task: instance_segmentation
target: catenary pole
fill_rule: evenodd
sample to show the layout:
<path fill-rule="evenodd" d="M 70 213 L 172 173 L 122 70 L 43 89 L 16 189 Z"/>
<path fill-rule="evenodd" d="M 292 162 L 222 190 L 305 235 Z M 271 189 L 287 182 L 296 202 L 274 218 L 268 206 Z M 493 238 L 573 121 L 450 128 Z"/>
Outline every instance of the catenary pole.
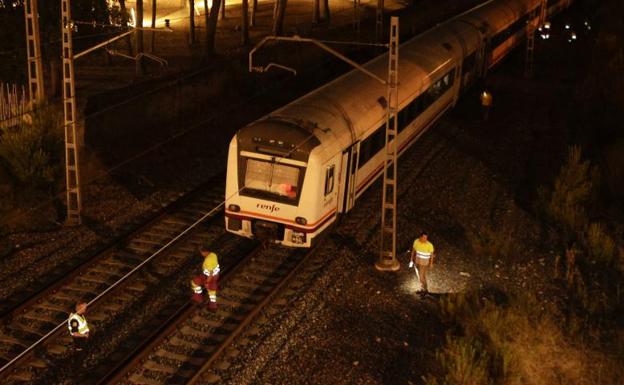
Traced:
<path fill-rule="evenodd" d="M 24 5 L 26 37 L 28 80 L 28 87 L 30 100 L 34 104 L 44 101 L 44 87 L 43 82 L 42 59 L 40 40 L 37 0 L 25 0 Z"/>
<path fill-rule="evenodd" d="M 67 215 L 66 224 L 71 226 L 81 224 L 81 212 L 82 206 L 80 184 L 79 159 L 79 144 L 77 136 L 76 122 L 77 118 L 76 113 L 75 87 L 74 74 L 74 59 L 72 43 L 72 37 L 73 23 L 71 17 L 71 7 L 70 0 L 61 0 L 61 21 L 62 43 L 63 83 L 63 98 L 65 145 L 66 185 L 67 205 Z"/>

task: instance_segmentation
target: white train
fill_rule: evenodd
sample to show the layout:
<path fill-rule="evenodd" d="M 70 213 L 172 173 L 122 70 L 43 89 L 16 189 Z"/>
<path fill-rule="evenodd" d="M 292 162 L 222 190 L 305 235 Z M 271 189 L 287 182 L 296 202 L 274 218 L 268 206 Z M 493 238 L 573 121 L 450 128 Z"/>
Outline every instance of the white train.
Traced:
<path fill-rule="evenodd" d="M 386 86 L 357 70 L 353 70 L 239 130 L 230 142 L 227 169 L 225 223 L 227 231 L 243 236 L 269 239 L 287 246 L 310 247 L 316 237 L 335 221 L 339 214 L 348 212 L 362 193 L 381 175 L 384 158 Z M 509 53 L 525 36 L 528 23 L 538 24 L 541 0 L 492 0 L 460 15 L 400 45 L 399 54 L 399 78 L 398 149 L 400 155 L 447 110 L 455 105 L 461 93 Z M 366 68 L 381 78 L 386 78 L 388 58 L 386 53 L 365 64 Z M 548 0 L 548 16 L 570 5 L 570 0 Z"/>

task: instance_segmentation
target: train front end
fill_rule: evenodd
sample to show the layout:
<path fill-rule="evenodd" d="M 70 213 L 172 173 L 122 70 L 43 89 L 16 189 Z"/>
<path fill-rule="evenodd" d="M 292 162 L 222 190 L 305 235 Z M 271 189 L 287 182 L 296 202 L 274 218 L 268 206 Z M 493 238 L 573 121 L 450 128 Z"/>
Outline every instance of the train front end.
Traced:
<path fill-rule="evenodd" d="M 310 247 L 313 239 L 322 229 L 317 220 L 318 213 L 312 179 L 311 153 L 320 143 L 313 133 L 293 123 L 273 120 L 264 120 L 250 125 L 239 130 L 230 143 L 228 157 L 225 203 L 225 230 L 241 236 L 259 239 L 296 247 Z M 304 185 L 312 188 L 304 189 Z"/>

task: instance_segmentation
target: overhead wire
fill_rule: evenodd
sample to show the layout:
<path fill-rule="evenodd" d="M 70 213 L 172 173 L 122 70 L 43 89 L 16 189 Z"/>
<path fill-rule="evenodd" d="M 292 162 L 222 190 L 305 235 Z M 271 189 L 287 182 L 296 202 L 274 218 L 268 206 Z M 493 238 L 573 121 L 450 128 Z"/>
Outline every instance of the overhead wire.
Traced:
<path fill-rule="evenodd" d="M 216 114 L 184 129 L 132 156 L 103 171 L 90 179 L 81 181 L 83 187 L 92 183 L 108 175 L 122 167 L 152 152 L 166 144 L 173 141 L 218 117 L 220 114 Z M 83 117 L 82 120 L 86 120 L 94 117 L 147 95 L 157 92 L 170 86 L 170 84 L 163 85 L 146 91 L 133 96 L 118 103 L 106 107 Z M 67 192 L 67 189 L 63 189 L 54 194 L 51 198 L 40 203 L 22 212 L 8 218 L 8 220 L 14 220 L 22 217 L 50 204 Z M 214 68 L 210 65 L 191 72 L 175 80 L 178 82 L 197 75 L 198 74 Z M 314 67 L 306 69 L 306 73 L 325 64 L 325 62 Z M 258 94 L 246 99 L 246 102 L 263 95 L 264 94 Z M 65 129 L 68 125 L 64 124 L 58 128 Z M 232 109 L 239 106 L 235 105 Z M 281 83 L 288 79 L 284 79 Z"/>
<path fill-rule="evenodd" d="M 133 269 L 115 282 L 89 302 L 88 306 L 92 304 L 121 283 L 143 266 L 165 250 L 219 209 L 231 198 L 242 191 L 246 187 L 244 186 L 228 196 L 216 206 L 208 211 L 192 224 L 143 261 Z M 20 354 L 0 368 L 0 372 L 2 372 L 20 358 L 39 345 L 47 338 L 61 328 L 65 324 L 65 320 L 33 344 L 23 351 Z M 295 151 L 299 149 L 310 140 L 316 136 L 313 132 L 300 142 L 284 155 L 278 157 L 273 161 L 277 162 L 291 155 Z M 221 114 L 216 114 L 205 120 L 189 127 L 179 133 L 174 135 L 169 141 L 179 137 L 204 124 Z M 119 166 L 139 157 L 155 148 L 159 147 L 163 144 L 157 144 L 142 153 L 118 165 Z M 261 93 L 248 98 L 246 102 L 265 94 Z M 341 148 L 331 156 L 332 158 L 342 152 Z M 108 170 L 105 174 L 109 174 Z"/>

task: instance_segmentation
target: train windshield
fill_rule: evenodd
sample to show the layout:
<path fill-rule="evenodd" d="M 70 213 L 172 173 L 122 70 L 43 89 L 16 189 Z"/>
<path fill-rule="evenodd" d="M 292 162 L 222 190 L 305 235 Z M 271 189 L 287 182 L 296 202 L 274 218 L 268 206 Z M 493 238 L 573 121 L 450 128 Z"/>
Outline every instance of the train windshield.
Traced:
<path fill-rule="evenodd" d="M 264 196 L 268 198 L 276 198 L 287 201 L 296 201 L 298 197 L 299 191 L 298 185 L 299 181 L 300 168 L 293 166 L 259 159 L 247 158 L 245 172 L 243 193 Z"/>

